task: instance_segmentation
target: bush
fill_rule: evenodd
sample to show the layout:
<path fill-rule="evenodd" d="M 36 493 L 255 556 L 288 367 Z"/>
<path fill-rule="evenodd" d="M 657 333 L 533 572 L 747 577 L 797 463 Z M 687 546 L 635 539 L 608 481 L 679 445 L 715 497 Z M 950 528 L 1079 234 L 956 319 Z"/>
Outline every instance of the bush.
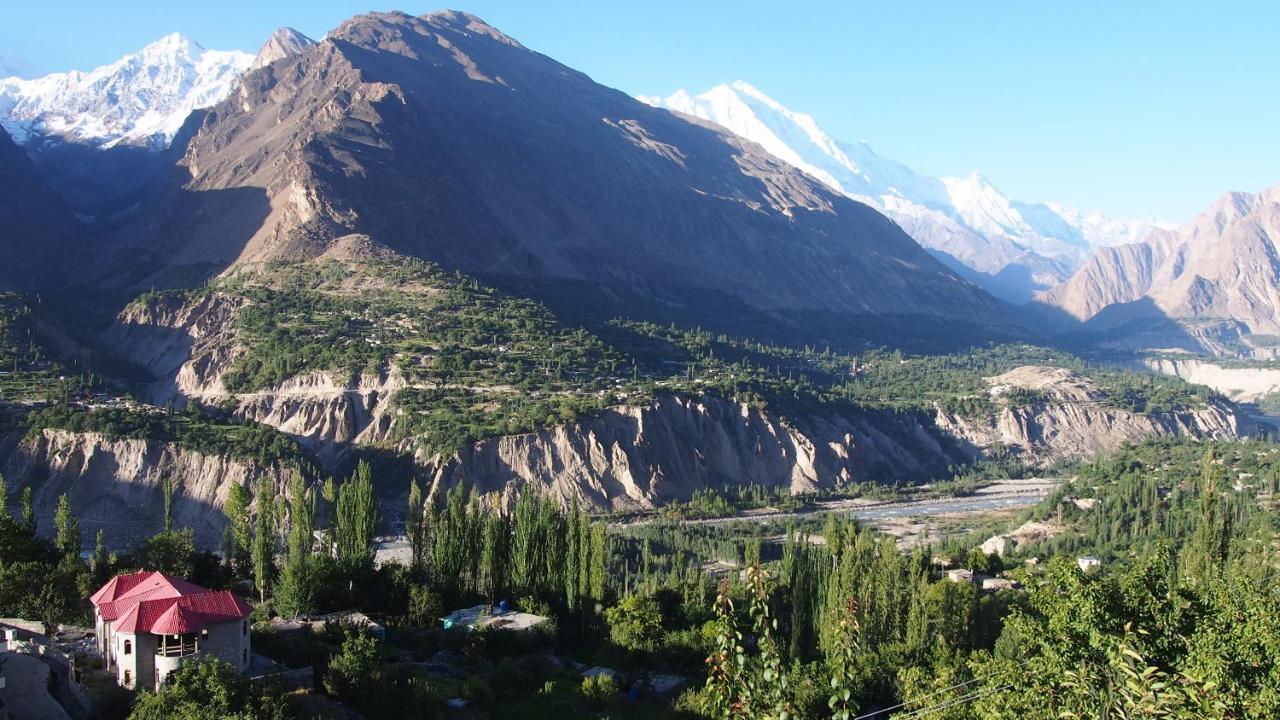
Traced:
<path fill-rule="evenodd" d="M 618 691 L 618 687 L 612 675 L 602 673 L 598 675 L 584 678 L 581 687 L 582 694 L 589 703 L 597 707 L 607 706 L 615 697 Z"/>
<path fill-rule="evenodd" d="M 325 677 L 324 685 L 326 692 L 344 701 L 358 701 L 364 695 L 375 690 L 381 678 L 381 660 L 377 639 L 359 632 L 348 631 L 340 652 L 330 659 L 328 672 Z"/>

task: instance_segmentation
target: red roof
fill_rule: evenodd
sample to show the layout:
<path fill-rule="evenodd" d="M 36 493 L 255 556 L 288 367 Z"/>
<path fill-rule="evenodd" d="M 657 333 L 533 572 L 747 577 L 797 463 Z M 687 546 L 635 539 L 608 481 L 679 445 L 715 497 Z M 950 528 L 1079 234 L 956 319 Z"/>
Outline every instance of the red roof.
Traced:
<path fill-rule="evenodd" d="M 142 571 L 138 573 L 116 576 L 91 596 L 91 600 L 104 620 L 116 622 L 117 631 L 133 633 L 177 634 L 193 632 L 209 625 L 233 621 L 248 617 L 252 610 L 249 605 L 228 591 L 212 591 L 192 583 L 157 572 Z"/>
<path fill-rule="evenodd" d="M 212 591 L 194 595 L 172 598 L 145 600 L 131 607 L 116 623 L 116 632 L 133 633 L 145 632 L 161 635 L 173 635 L 194 632 L 208 626 L 240 620 L 249 616 L 253 608 L 229 591 Z"/>

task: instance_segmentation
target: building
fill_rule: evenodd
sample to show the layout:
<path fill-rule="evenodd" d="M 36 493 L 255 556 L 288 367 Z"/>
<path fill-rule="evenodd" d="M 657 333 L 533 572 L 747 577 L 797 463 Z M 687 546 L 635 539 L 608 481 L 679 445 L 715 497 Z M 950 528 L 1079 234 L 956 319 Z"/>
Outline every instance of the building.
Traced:
<path fill-rule="evenodd" d="M 243 673 L 249 666 L 250 649 L 249 616 L 253 608 L 229 591 L 214 591 L 159 572 L 143 571 L 112 578 L 90 598 L 93 605 L 98 647 L 107 669 L 115 668 L 118 684 L 132 688 L 153 688 L 163 683 L 166 677 L 184 663 L 203 655 L 216 656 Z"/>
<path fill-rule="evenodd" d="M 1092 556 L 1081 556 L 1077 558 L 1077 564 L 1081 572 L 1088 572 L 1093 569 L 1098 567 L 1102 564 L 1099 558 Z"/>
<path fill-rule="evenodd" d="M 490 605 L 478 605 L 470 608 L 458 609 L 441 619 L 444 629 L 463 628 L 474 630 L 487 628 L 513 630 L 526 630 L 547 621 L 547 617 L 521 612 L 506 610 L 504 606 L 496 608 Z"/>

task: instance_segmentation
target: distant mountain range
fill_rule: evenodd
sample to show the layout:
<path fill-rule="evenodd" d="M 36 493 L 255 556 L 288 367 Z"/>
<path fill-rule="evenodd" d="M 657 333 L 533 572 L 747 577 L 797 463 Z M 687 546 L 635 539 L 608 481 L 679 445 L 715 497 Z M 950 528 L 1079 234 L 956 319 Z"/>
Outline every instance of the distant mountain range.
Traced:
<path fill-rule="evenodd" d="M 560 293 L 602 312 L 640 301 L 676 314 L 701 307 L 701 319 L 730 318 L 749 328 L 760 317 L 796 317 L 852 332 L 849 317 L 964 319 L 989 327 L 1010 327 L 1008 312 L 964 280 L 1008 301 L 1032 304 L 1038 323 L 1105 346 L 1259 356 L 1271 355 L 1279 337 L 1274 188 L 1257 195 L 1232 193 L 1184 227 L 1084 213 L 1060 204 L 1011 201 L 981 175 L 935 179 L 875 153 L 868 144 L 836 141 L 812 117 L 790 110 L 745 82 L 636 102 L 538 54 L 467 14 L 441 13 L 415 18 L 393 12 L 353 18 L 319 43 L 288 27 L 275 32 L 256 53 L 208 50 L 176 33 L 94 71 L 0 80 L 0 124 L 17 144 L 4 137 L 0 228 L 16 240 L 0 250 L 10 260 L 7 284 L 36 282 L 33 248 L 50 247 L 50 238 L 86 234 L 84 279 L 124 287 L 174 283 L 244 262 L 322 255 L 346 236 L 357 235 L 392 251 L 521 284 L 522 291 Z M 574 293 L 547 283 L 577 282 Z"/>
<path fill-rule="evenodd" d="M 1027 302 L 1035 292 L 1064 281 L 1094 248 L 1136 241 L 1159 224 L 1153 221 L 1119 220 L 1054 204 L 1011 201 L 977 172 L 966 178 L 938 178 L 921 175 L 903 164 L 876 154 L 866 142 L 848 143 L 833 138 L 810 116 L 790 110 L 746 82 L 738 81 L 695 96 L 683 90 L 666 97 L 640 97 L 644 102 L 714 122 L 760 145 L 775 156 L 807 172 L 830 187 L 882 211 L 900 224 L 911 236 L 964 275 L 1000 297 L 1015 302 Z"/>
<path fill-rule="evenodd" d="M 106 147 L 121 144 L 143 145 L 158 149 L 167 145 L 193 110 L 214 104 L 227 96 L 238 76 L 251 65 L 253 57 L 243 52 L 208 50 L 176 32 L 148 45 L 138 52 L 86 73 L 74 71 L 27 80 L 11 77 L 0 81 L 0 116 L 6 129 L 20 143 L 47 136 Z"/>
<path fill-rule="evenodd" d="M 1103 345 L 1125 349 L 1169 349 L 1223 355 L 1274 357 L 1280 354 L 1280 185 L 1255 194 L 1236 192 L 1224 194 L 1204 212 L 1176 229 L 1154 231 L 1141 242 L 1101 250 L 1068 281 L 1040 295 L 1039 301 L 1064 313 L 1069 321 L 1083 323 L 1081 331 Z"/>

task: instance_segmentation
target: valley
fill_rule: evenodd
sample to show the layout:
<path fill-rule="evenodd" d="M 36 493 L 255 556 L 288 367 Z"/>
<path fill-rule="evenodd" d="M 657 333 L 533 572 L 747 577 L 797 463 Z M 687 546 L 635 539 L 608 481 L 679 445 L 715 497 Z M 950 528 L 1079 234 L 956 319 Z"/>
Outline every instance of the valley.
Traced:
<path fill-rule="evenodd" d="M 833 134 L 742 80 L 697 95 L 637 96 L 606 86 L 465 12 L 357 14 L 316 37 L 280 27 L 254 53 L 212 50 L 177 32 L 93 70 L 0 80 L 0 613 L 20 620 L 25 636 L 52 674 L 50 702 L 76 717 L 127 718 L 740 718 L 1270 718 L 1278 713 L 1279 371 L 1275 365 L 1277 190 L 1227 194 L 1186 224 L 1117 218 L 1056 203 L 1013 201 L 984 176 L 932 177 Z"/>

